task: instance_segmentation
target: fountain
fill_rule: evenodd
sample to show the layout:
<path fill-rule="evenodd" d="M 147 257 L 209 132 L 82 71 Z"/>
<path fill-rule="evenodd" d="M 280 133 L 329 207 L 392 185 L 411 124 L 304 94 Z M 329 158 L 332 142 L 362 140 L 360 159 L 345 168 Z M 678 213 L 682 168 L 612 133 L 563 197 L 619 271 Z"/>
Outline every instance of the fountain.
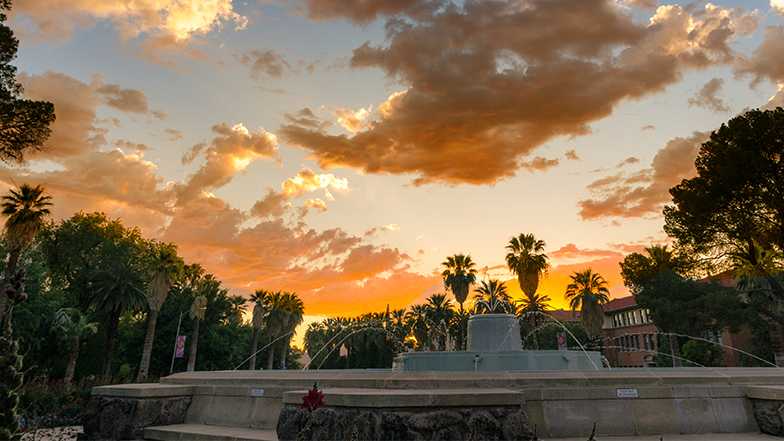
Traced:
<path fill-rule="evenodd" d="M 399 354 L 394 361 L 393 370 L 398 371 L 522 371 L 545 370 L 598 370 L 602 366 L 600 353 L 595 351 L 553 350 L 522 350 L 518 318 L 510 314 L 484 314 L 472 316 L 468 322 L 468 343 L 466 351 L 458 351 L 408 352 Z"/>

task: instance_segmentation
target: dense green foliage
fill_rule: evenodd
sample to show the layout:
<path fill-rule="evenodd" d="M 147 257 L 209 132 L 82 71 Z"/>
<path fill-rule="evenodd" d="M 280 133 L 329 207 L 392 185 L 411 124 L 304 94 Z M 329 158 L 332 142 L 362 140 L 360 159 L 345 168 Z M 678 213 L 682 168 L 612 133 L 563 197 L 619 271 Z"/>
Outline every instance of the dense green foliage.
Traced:
<path fill-rule="evenodd" d="M 23 89 L 16 79 L 17 68 L 11 64 L 16 58 L 19 42 L 15 37 L 13 32 L 5 23 L 7 16 L 7 12 L 11 7 L 11 0 L 0 0 L 0 161 L 21 161 L 30 149 L 38 149 L 49 136 L 51 131 L 49 126 L 55 120 L 54 107 L 50 102 L 28 100 L 22 97 Z"/>
<path fill-rule="evenodd" d="M 28 300 L 16 305 L 13 312 L 13 329 L 25 356 L 28 378 L 39 382 L 64 379 L 75 340 L 63 341 L 67 336 L 62 326 L 57 326 L 58 311 L 68 308 L 78 310 L 85 324 L 97 323 L 97 333 L 87 332 L 81 335 L 74 375 L 76 381 L 101 382 L 134 381 L 140 364 L 147 326 L 149 282 L 154 275 L 149 253 L 161 244 L 145 239 L 139 232 L 97 213 L 81 213 L 63 221 L 46 224 L 20 258 L 20 265 L 25 269 Z M 246 299 L 229 293 L 218 280 L 196 265 L 187 265 L 184 273 L 191 275 L 174 280 L 159 309 L 150 356 L 149 376 L 153 378 L 169 374 L 178 321 L 182 313 L 181 335 L 186 335 L 191 343 L 195 322 L 190 313 L 196 298 L 202 297 L 206 303 L 198 331 L 199 349 L 194 368 L 198 370 L 218 370 L 233 369 L 247 358 L 253 328 L 243 320 Z M 297 367 L 296 355 L 288 348 L 289 340 L 284 339 L 272 348 L 279 356 L 285 348 L 288 367 Z M 187 354 L 185 359 L 175 359 L 174 371 L 186 370 Z M 262 342 L 271 340 L 266 330 L 262 330 Z M 260 355 L 265 361 L 271 352 L 265 349 Z M 296 303 L 295 294 L 288 294 L 287 301 Z M 0 244 L 3 255 L 7 248 Z M 296 316 L 290 326 L 295 326 Z"/>
<path fill-rule="evenodd" d="M 695 162 L 697 176 L 685 180 L 670 190 L 673 199 L 671 205 L 665 208 L 665 231 L 676 240 L 678 247 L 689 254 L 701 256 L 709 268 L 727 269 L 733 266 L 731 256 L 744 255 L 752 263 L 756 263 L 755 245 L 779 253 L 784 252 L 784 159 L 784 108 L 766 111 L 752 110 L 734 118 L 716 130 L 702 146 Z M 784 287 L 774 279 L 771 287 L 780 299 L 784 299 Z"/>
<path fill-rule="evenodd" d="M 21 439 L 18 421 L 18 408 L 20 399 L 19 394 L 24 381 L 23 358 L 19 353 L 18 343 L 9 335 L 0 335 L 0 440 L 16 440 Z"/>

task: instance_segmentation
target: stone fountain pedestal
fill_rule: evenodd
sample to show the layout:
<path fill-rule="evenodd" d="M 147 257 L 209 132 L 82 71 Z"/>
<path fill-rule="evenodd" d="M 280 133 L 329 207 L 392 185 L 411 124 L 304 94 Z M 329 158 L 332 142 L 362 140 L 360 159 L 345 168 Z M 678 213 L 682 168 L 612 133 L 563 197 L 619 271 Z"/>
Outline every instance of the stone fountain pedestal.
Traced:
<path fill-rule="evenodd" d="M 411 352 L 399 354 L 394 361 L 393 370 L 404 371 L 519 371 L 542 370 L 594 370 L 602 367 L 601 354 L 595 351 L 522 350 L 519 321 L 513 314 L 484 314 L 472 316 L 468 322 L 468 330 L 467 351 L 442 352 Z"/>

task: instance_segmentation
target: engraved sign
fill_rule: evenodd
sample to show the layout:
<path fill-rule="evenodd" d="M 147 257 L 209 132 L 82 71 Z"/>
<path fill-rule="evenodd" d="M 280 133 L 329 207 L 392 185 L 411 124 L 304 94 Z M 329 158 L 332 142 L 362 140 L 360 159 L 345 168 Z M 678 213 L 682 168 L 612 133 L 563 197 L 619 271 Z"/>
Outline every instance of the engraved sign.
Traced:
<path fill-rule="evenodd" d="M 250 396 L 253 397 L 263 397 L 265 392 L 266 391 L 262 388 L 254 388 L 250 389 Z"/>
<path fill-rule="evenodd" d="M 617 398 L 639 398 L 639 393 L 638 389 L 634 388 L 620 388 L 616 389 L 616 394 Z"/>

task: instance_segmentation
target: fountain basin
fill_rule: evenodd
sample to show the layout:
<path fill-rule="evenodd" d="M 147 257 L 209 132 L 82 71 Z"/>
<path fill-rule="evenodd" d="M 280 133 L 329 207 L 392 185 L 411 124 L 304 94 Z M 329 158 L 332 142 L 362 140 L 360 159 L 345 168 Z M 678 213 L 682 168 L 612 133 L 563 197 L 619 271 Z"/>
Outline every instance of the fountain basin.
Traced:
<path fill-rule="evenodd" d="M 400 354 L 394 358 L 393 370 L 402 371 L 528 371 L 553 370 L 584 370 L 597 369 L 602 366 L 601 353 L 593 351 L 547 350 L 521 350 L 522 345 L 518 318 L 510 314 L 483 314 L 473 316 L 468 320 L 467 335 L 467 351 L 408 352 Z"/>
<path fill-rule="evenodd" d="M 516 316 L 509 314 L 484 314 L 480 315 L 474 315 L 469 318 L 467 328 L 467 350 L 474 352 L 497 352 L 520 351 L 522 347 L 519 322 Z"/>
<path fill-rule="evenodd" d="M 462 351 L 458 352 L 411 352 L 399 354 L 394 361 L 393 370 L 402 371 L 511 371 L 556 370 L 592 370 L 602 366 L 601 356 L 599 352 L 591 351 L 584 353 L 580 351 L 534 350 L 518 351 L 488 352 Z"/>

